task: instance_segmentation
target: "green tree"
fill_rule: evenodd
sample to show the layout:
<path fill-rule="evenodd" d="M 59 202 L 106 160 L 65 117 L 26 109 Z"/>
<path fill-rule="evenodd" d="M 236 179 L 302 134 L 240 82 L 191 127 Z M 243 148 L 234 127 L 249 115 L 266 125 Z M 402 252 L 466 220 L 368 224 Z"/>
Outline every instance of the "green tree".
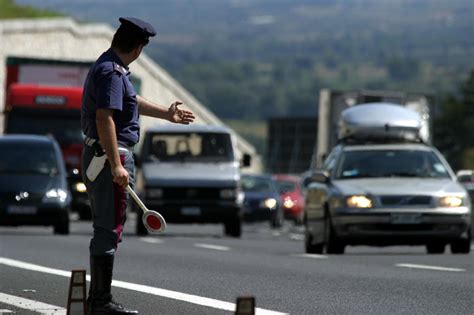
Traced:
<path fill-rule="evenodd" d="M 462 84 L 460 88 L 460 92 L 458 96 L 449 95 L 441 104 L 441 113 L 434 123 L 434 133 L 435 144 L 438 148 L 445 156 L 450 164 L 454 169 L 469 168 L 474 168 L 474 162 L 464 158 L 474 150 L 474 68 L 466 80 Z"/>
<path fill-rule="evenodd" d="M 0 0 L 0 19 L 9 19 L 23 17 L 27 18 L 36 17 L 48 17 L 61 16 L 61 14 L 50 10 L 44 10 L 35 8 L 31 6 L 25 5 L 20 5 L 16 4 L 14 0 Z"/>

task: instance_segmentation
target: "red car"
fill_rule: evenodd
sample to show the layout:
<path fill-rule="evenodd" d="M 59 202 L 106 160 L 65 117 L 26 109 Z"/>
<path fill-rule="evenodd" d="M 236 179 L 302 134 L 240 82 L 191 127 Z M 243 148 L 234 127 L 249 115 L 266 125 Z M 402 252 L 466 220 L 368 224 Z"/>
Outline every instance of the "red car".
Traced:
<path fill-rule="evenodd" d="M 303 191 L 300 184 L 300 178 L 293 175 L 278 174 L 273 176 L 273 177 L 277 184 L 283 205 L 284 213 L 286 219 L 292 220 L 297 224 L 302 224 L 303 220 L 304 210 L 304 196 Z"/>

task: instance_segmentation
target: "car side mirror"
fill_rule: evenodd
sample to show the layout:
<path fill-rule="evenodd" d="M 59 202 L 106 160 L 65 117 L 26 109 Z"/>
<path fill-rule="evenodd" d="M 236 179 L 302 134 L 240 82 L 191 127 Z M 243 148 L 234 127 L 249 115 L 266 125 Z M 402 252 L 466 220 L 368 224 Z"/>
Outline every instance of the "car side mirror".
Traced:
<path fill-rule="evenodd" d="M 249 167 L 251 164 L 251 155 L 246 153 L 244 153 L 243 156 L 241 165 L 244 167 Z"/>
<path fill-rule="evenodd" d="M 321 170 L 317 170 L 313 172 L 310 178 L 310 181 L 319 183 L 326 184 L 330 182 L 330 177 L 328 172 L 326 171 Z"/>

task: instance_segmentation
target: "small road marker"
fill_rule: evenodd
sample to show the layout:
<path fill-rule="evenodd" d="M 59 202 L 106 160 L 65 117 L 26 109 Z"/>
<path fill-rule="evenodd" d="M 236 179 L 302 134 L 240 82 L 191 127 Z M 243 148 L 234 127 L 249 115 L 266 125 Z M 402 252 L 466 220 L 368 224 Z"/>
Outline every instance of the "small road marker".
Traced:
<path fill-rule="evenodd" d="M 72 270 L 71 275 L 70 281 L 68 298 L 67 305 L 67 315 L 87 315 L 86 296 L 86 270 Z"/>
<path fill-rule="evenodd" d="M 237 298 L 235 315 L 255 315 L 255 297 L 251 296 L 241 296 Z"/>

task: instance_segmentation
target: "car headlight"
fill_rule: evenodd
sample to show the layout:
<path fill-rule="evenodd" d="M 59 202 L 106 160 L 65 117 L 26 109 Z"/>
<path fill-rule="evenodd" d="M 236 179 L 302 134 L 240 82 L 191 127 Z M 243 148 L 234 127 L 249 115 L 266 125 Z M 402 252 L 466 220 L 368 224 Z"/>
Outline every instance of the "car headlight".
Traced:
<path fill-rule="evenodd" d="M 285 198 L 284 203 L 283 202 L 284 207 L 289 209 L 293 207 L 294 205 L 295 207 L 296 202 L 295 202 L 290 198 Z"/>
<path fill-rule="evenodd" d="M 67 192 L 61 189 L 52 189 L 48 191 L 43 198 L 43 201 L 47 202 L 56 201 L 65 202 L 67 198 L 68 195 Z"/>
<path fill-rule="evenodd" d="M 347 198 L 347 206 L 351 208 L 372 208 L 373 206 L 372 200 L 369 198 L 365 196 L 359 195 L 355 195 Z"/>
<path fill-rule="evenodd" d="M 77 192 L 84 193 L 87 191 L 85 184 L 83 182 L 80 182 L 76 183 L 74 187 Z"/>
<path fill-rule="evenodd" d="M 277 200 L 273 198 L 267 198 L 261 203 L 261 207 L 262 206 L 269 209 L 273 210 L 277 205 Z"/>
<path fill-rule="evenodd" d="M 147 192 L 147 197 L 152 198 L 161 198 L 163 195 L 163 189 L 148 189 Z"/>
<path fill-rule="evenodd" d="M 236 189 L 222 189 L 220 192 L 220 198 L 225 199 L 232 199 L 236 197 L 237 196 L 237 192 Z"/>
<path fill-rule="evenodd" d="M 462 197 L 454 196 L 444 196 L 446 197 L 441 197 L 439 200 L 439 206 L 442 207 L 460 207 L 463 203 L 463 199 Z"/>

